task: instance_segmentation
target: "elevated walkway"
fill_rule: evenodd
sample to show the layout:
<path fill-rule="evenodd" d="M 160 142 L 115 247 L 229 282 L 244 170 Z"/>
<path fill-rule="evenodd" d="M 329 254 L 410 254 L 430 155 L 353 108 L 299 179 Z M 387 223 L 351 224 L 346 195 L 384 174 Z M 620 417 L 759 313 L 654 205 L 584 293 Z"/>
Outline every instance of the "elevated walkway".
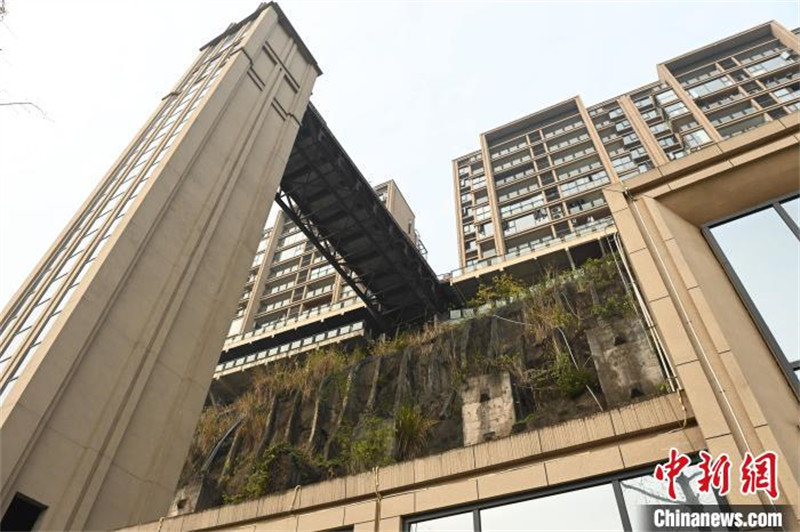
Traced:
<path fill-rule="evenodd" d="M 456 302 L 456 296 L 448 284 L 441 283 L 415 244 L 393 218 L 329 129 L 312 104 L 305 113 L 282 179 L 276 201 L 342 276 L 345 281 L 365 303 L 372 321 L 380 330 L 390 330 L 404 324 L 419 322 L 447 309 L 449 304 Z"/>

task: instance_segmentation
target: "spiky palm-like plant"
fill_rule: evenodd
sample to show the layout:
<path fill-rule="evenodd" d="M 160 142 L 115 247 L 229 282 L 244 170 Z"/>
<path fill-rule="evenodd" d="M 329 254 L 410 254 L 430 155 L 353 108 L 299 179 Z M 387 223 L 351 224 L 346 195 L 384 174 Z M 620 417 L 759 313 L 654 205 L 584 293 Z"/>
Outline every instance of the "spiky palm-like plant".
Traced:
<path fill-rule="evenodd" d="M 428 418 L 423 414 L 419 405 L 401 405 L 396 415 L 395 422 L 395 430 L 398 443 L 398 451 L 400 460 L 414 457 L 427 447 L 429 433 L 436 421 Z"/>

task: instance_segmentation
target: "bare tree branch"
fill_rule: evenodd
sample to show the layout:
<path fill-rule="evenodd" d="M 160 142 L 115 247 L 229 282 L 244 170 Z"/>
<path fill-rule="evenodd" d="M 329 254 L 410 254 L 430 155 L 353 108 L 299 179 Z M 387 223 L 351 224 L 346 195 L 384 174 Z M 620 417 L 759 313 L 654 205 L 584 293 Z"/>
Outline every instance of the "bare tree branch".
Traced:
<path fill-rule="evenodd" d="M 50 119 L 45 111 L 35 103 L 27 101 L 19 101 L 17 102 L 0 102 L 0 106 L 7 106 L 11 107 L 15 106 L 28 107 L 32 107 L 41 113 L 42 117 L 49 121 Z"/>

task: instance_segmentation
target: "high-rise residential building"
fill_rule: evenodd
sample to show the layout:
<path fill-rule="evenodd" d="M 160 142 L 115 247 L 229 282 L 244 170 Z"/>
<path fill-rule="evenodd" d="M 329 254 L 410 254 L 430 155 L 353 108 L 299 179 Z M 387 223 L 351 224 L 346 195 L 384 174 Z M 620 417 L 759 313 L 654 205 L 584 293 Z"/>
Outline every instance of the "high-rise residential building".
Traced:
<path fill-rule="evenodd" d="M 235 307 L 306 108 L 313 84 L 320 71 L 316 62 L 276 4 L 267 4 L 205 45 L 182 79 L 165 95 L 156 110 L 57 239 L 4 310 L 0 330 L 0 431 L 2 435 L 1 501 L 2 529 L 92 530 L 103 530 L 158 517 L 166 512 Z"/>
<path fill-rule="evenodd" d="M 799 94 L 796 70 L 796 36 L 777 23 L 769 23 L 706 48 L 701 56 L 693 52 L 657 66 L 660 80 L 587 108 L 579 96 L 480 134 L 480 149 L 452 161 L 456 194 L 460 269 L 454 273 L 454 280 L 527 262 L 531 255 L 556 264 L 571 264 L 595 247 L 599 235 L 615 231 L 601 188 L 630 179 L 720 141 L 797 111 Z M 517 267 L 520 276 L 530 275 L 530 271 Z"/>

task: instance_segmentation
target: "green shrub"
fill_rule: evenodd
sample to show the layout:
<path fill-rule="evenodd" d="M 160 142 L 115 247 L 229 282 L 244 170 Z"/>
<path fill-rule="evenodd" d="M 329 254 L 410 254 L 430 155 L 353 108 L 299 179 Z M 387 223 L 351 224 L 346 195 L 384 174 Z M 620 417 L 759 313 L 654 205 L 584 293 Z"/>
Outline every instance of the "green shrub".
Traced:
<path fill-rule="evenodd" d="M 489 285 L 481 283 L 473 299 L 469 302 L 470 306 L 478 307 L 496 300 L 527 295 L 528 291 L 522 283 L 505 272 L 492 278 L 492 282 Z"/>
<path fill-rule="evenodd" d="M 223 497 L 225 504 L 229 504 L 241 502 L 261 497 L 269 493 L 270 482 L 273 464 L 277 458 L 283 455 L 289 455 L 295 468 L 306 459 L 289 443 L 280 443 L 270 447 L 263 452 L 259 458 L 252 471 L 248 476 L 240 491 L 232 494 L 225 494 Z"/>
<path fill-rule="evenodd" d="M 398 411 L 395 420 L 395 431 L 398 443 L 398 453 L 401 460 L 417 456 L 427 446 L 429 433 L 436 421 L 428 418 L 423 414 L 420 406 L 402 405 Z"/>
<path fill-rule="evenodd" d="M 626 295 L 614 294 L 606 294 L 600 303 L 593 305 L 592 312 L 595 318 L 602 319 L 607 319 L 624 317 L 630 314 L 633 310 L 630 299 Z"/>
<path fill-rule="evenodd" d="M 354 437 L 351 441 L 349 452 L 349 460 L 350 472 L 354 473 L 370 469 L 376 466 L 388 465 L 392 463 L 392 448 L 394 441 L 394 431 L 390 422 L 375 416 L 365 416 L 362 420 L 361 425 L 354 433 Z"/>
<path fill-rule="evenodd" d="M 574 398 L 581 394 L 584 390 L 590 379 L 590 374 L 587 369 L 575 367 L 570 358 L 566 353 L 559 351 L 556 354 L 553 366 L 553 373 L 557 388 L 564 395 L 569 398 Z"/>

